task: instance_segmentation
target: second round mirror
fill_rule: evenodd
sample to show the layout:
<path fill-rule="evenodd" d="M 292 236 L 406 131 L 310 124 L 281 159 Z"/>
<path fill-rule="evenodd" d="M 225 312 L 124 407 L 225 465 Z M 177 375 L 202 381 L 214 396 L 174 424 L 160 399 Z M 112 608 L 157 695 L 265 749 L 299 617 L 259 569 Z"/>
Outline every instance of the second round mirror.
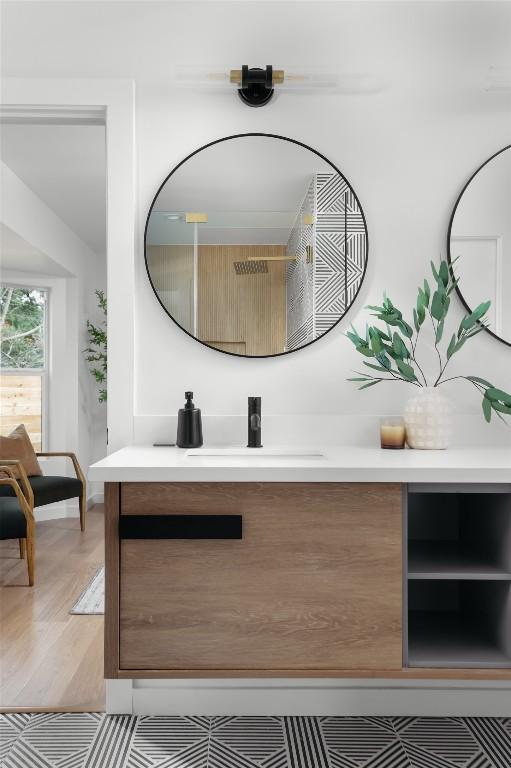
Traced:
<path fill-rule="evenodd" d="M 448 252 L 451 262 L 457 259 L 456 270 L 460 278 L 457 290 L 467 309 L 472 312 L 481 301 L 492 300 L 488 316 L 490 323 L 489 332 L 511 347 L 511 235 L 511 145 L 496 153 L 477 170 L 466 184 L 456 204 L 451 219 L 448 236 Z"/>

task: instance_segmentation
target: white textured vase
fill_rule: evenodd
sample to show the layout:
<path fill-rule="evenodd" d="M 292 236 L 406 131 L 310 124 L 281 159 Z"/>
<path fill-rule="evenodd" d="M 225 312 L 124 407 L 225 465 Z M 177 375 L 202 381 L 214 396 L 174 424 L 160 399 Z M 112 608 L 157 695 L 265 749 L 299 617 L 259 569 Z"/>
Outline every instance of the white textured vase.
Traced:
<path fill-rule="evenodd" d="M 417 390 L 413 397 L 410 397 L 405 406 L 404 418 L 406 430 L 406 441 L 410 448 L 419 449 L 446 449 L 449 444 L 452 429 L 451 410 L 449 401 L 442 395 L 437 387 L 425 387 Z"/>

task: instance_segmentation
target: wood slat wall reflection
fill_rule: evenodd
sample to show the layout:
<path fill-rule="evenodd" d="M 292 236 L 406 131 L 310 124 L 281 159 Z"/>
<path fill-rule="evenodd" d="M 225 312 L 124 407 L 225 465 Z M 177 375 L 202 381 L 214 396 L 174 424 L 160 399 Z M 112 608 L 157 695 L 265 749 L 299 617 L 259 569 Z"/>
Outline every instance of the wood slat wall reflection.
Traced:
<path fill-rule="evenodd" d="M 198 312 L 198 335 L 200 339 L 219 349 L 247 355 L 270 355 L 284 351 L 286 328 L 286 306 L 285 272 L 287 261 L 267 261 L 268 273 L 237 275 L 234 268 L 234 262 L 247 260 L 251 257 L 285 256 L 285 245 L 201 245 L 199 249 Z"/>

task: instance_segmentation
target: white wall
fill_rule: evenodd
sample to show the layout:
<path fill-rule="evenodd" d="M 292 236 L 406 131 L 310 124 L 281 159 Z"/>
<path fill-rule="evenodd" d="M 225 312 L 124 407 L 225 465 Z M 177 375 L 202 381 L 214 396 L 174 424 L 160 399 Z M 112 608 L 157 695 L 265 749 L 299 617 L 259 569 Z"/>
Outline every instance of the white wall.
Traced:
<path fill-rule="evenodd" d="M 82 352 L 86 345 L 85 317 L 98 320 L 94 292 L 95 287 L 105 288 L 106 258 L 95 253 L 68 228 L 3 162 L 0 167 L 3 196 L 1 221 L 29 244 L 49 257 L 68 273 L 69 277 L 33 274 L 24 271 L 2 270 L 2 279 L 19 284 L 34 284 L 50 290 L 50 365 L 49 430 L 46 449 L 75 451 L 84 470 L 94 460 L 105 454 L 106 444 L 106 409 L 97 403 L 94 383 L 88 371 Z M 102 492 L 100 485 L 88 488 L 89 497 Z M 57 471 L 72 471 L 69 466 L 58 466 Z M 56 471 L 48 466 L 48 472 Z"/>
<path fill-rule="evenodd" d="M 7 3 L 4 18 L 5 75 L 29 77 L 133 77 L 136 81 L 136 111 L 139 252 L 136 288 L 135 413 L 150 415 L 176 413 L 185 389 L 193 389 L 205 414 L 244 413 L 248 394 L 262 395 L 264 413 L 371 414 L 400 411 L 409 389 L 401 384 L 384 385 L 359 393 L 345 379 L 361 363 L 343 334 L 350 322 L 365 323 L 364 304 L 377 302 L 385 288 L 396 303 L 412 308 L 416 287 L 429 269 L 429 261 L 443 254 L 451 209 L 464 182 L 481 162 L 510 141 L 511 117 L 509 94 L 487 94 L 482 87 L 488 65 L 510 65 L 511 6 L 506 3 L 301 3 L 294 8 L 291 3 L 244 3 L 109 3 L 67 4 L 51 3 Z M 154 296 L 144 271 L 142 236 L 146 214 L 158 186 L 170 169 L 198 146 L 219 137 L 247 131 L 274 132 L 304 141 L 330 158 L 349 179 L 361 201 L 369 227 L 369 269 L 358 300 L 343 322 L 315 345 L 287 356 L 262 360 L 241 360 L 197 345 L 167 318 Z M 386 87 L 377 94 L 282 94 L 262 110 L 246 108 L 232 92 L 178 88 L 173 78 L 178 67 L 217 63 L 220 68 L 244 64 L 259 65 L 269 62 L 305 70 L 313 68 L 328 72 L 367 71 L 381 78 Z M 482 334 L 452 367 L 453 373 L 480 373 L 508 390 L 511 386 L 511 349 Z M 467 383 L 459 382 L 447 389 L 461 413 L 480 413 L 480 403 Z M 455 299 L 452 322 L 457 325 L 462 309 Z"/>
<path fill-rule="evenodd" d="M 234 98 L 223 99 L 214 94 L 198 103 L 187 94 L 172 93 L 172 107 L 156 85 L 143 84 L 138 92 L 137 144 L 139 148 L 140 230 L 154 193 L 166 172 L 192 149 L 215 136 L 249 130 L 277 131 L 311 144 L 332 159 L 350 179 L 364 209 L 369 227 L 369 266 L 359 299 L 344 321 L 318 343 L 292 355 L 266 360 L 241 360 L 215 352 L 195 343 L 170 322 L 156 301 L 144 273 L 141 243 L 137 289 L 136 412 L 162 414 L 176 410 L 186 389 L 194 389 L 197 403 L 208 413 L 244 412 L 247 394 L 263 395 L 265 412 L 283 413 L 399 411 L 408 388 L 393 384 L 359 393 L 344 379 L 361 363 L 343 334 L 351 321 L 363 327 L 365 321 L 364 304 L 379 302 L 384 288 L 398 305 L 411 312 L 417 287 L 429 269 L 429 261 L 444 253 L 449 215 L 463 182 L 482 159 L 508 140 L 508 119 L 490 110 L 470 115 L 456 113 L 421 103 L 420 99 L 405 98 L 394 92 L 375 97 L 316 97 L 310 101 L 316 114 L 308 120 L 299 119 L 304 102 L 295 97 L 282 97 L 272 106 L 259 111 L 244 109 Z M 472 342 L 472 354 L 464 352 L 452 370 L 490 376 L 504 388 L 511 386 L 511 351 L 485 334 Z M 474 411 L 481 407 L 468 385 L 453 384 L 449 391 L 463 410 Z M 174 119 L 175 113 L 186 114 L 190 129 L 184 137 Z M 455 300 L 453 323 L 457 328 L 461 308 Z"/>
<path fill-rule="evenodd" d="M 360 360 L 343 334 L 349 323 L 365 325 L 364 304 L 378 302 L 385 288 L 396 303 L 411 314 L 416 288 L 429 269 L 429 261 L 445 253 L 448 221 L 459 190 L 480 162 L 509 141 L 511 118 L 497 99 L 482 92 L 476 79 L 453 95 L 446 94 L 443 78 L 450 75 L 451 57 L 477 54 L 470 49 L 482 19 L 493 15 L 493 24 L 482 23 L 483 33 L 493 39 L 495 60 L 509 55 L 499 31 L 505 14 L 509 30 L 509 10 L 437 6 L 409 9 L 403 4 L 388 7 L 386 18 L 375 11 L 375 24 L 368 24 L 368 10 L 344 4 L 321 10 L 346 43 L 342 30 L 346 22 L 350 32 L 349 52 L 359 45 L 356 58 L 377 67 L 372 47 L 381 51 L 381 39 L 386 40 L 384 68 L 392 73 L 388 91 L 372 96 L 311 96 L 283 95 L 267 108 L 253 110 L 240 105 L 234 95 L 211 92 L 199 95 L 177 90 L 159 82 L 141 82 L 137 89 L 137 132 L 141 230 L 153 195 L 165 174 L 190 151 L 216 137 L 247 131 L 275 132 L 304 141 L 330 158 L 345 174 L 359 196 L 369 227 L 369 268 L 358 300 L 343 322 L 316 344 L 292 355 L 266 360 L 241 360 L 201 347 L 173 326 L 154 299 L 140 259 L 136 301 L 137 319 L 136 409 L 139 414 L 171 413 L 180 405 L 184 389 L 194 389 L 196 401 L 206 413 L 243 413 L 248 393 L 262 396 L 265 413 L 365 413 L 400 412 L 409 387 L 393 383 L 358 392 L 345 380 L 354 368 L 360 369 Z M 485 375 L 507 390 L 511 389 L 511 349 L 482 334 L 452 365 L 453 372 Z M 292 32 L 287 10 L 272 14 L 272 39 L 278 42 L 279 61 L 297 60 L 293 49 L 305 50 L 304 32 L 312 17 L 302 9 L 303 26 L 293 16 Z M 480 413 L 480 400 L 468 383 L 455 382 L 446 388 L 461 412 Z M 225 20 L 234 38 L 233 17 L 217 16 L 209 22 L 219 29 Z M 321 38 L 313 21 L 309 44 L 316 50 Z M 455 300 L 452 321 L 457 328 L 462 308 Z M 261 49 L 266 52 L 272 47 L 262 42 Z"/>

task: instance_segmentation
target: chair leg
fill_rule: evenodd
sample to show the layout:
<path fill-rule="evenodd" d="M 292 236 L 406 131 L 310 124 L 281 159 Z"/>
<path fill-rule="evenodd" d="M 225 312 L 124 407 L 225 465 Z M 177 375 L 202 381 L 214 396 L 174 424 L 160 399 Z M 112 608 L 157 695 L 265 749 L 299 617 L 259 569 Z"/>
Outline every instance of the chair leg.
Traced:
<path fill-rule="evenodd" d="M 35 554 L 34 541 L 33 537 L 29 537 L 26 539 L 27 561 L 29 586 L 34 586 L 35 566 Z"/>
<path fill-rule="evenodd" d="M 20 538 L 19 541 L 19 545 L 20 559 L 24 559 L 25 558 L 26 540 L 25 538 Z"/>
<path fill-rule="evenodd" d="M 85 531 L 85 523 L 86 509 L 87 503 L 85 494 L 82 494 L 79 498 L 80 521 L 81 532 Z"/>

